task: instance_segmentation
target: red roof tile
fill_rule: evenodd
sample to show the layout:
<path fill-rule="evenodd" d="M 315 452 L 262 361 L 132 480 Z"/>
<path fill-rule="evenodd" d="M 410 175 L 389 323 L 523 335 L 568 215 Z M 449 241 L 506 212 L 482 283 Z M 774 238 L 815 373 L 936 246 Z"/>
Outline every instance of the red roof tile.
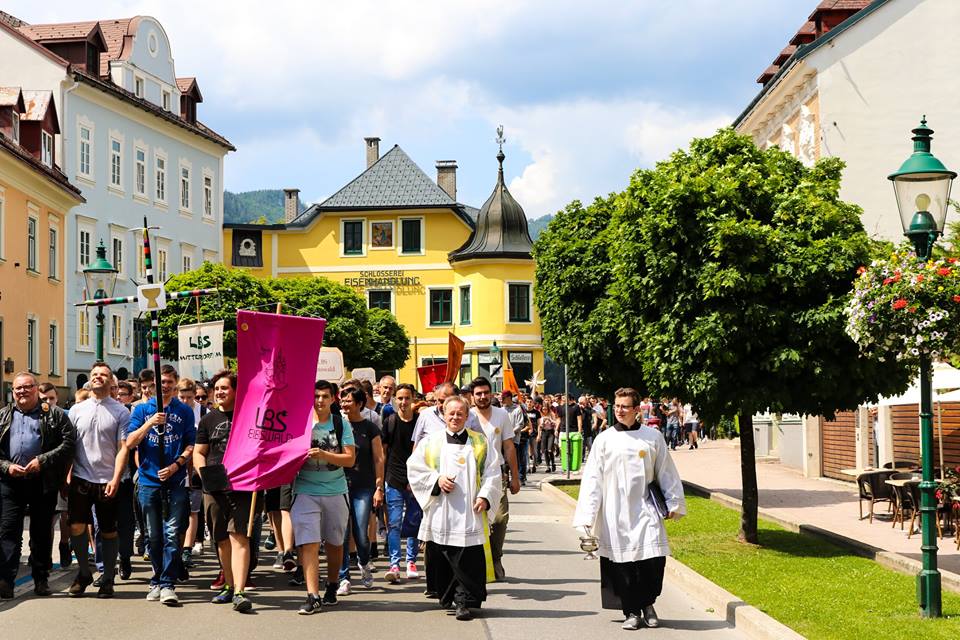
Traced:
<path fill-rule="evenodd" d="M 54 100 L 52 91 L 44 90 L 22 90 L 25 106 L 25 110 L 22 119 L 26 121 L 43 121 L 46 116 L 48 109 L 53 108 L 55 112 Z"/>
<path fill-rule="evenodd" d="M 176 78 L 177 86 L 181 93 L 188 94 L 195 91 L 198 103 L 203 101 L 202 94 L 201 94 L 195 77 L 185 77 L 183 78 Z"/>
<path fill-rule="evenodd" d="M 822 0 L 811 15 L 811 19 L 818 11 L 831 10 L 851 10 L 858 11 L 864 8 L 870 4 L 873 0 Z"/>
<path fill-rule="evenodd" d="M 83 22 L 33 25 L 27 24 L 20 25 L 19 29 L 23 34 L 38 42 L 43 42 L 59 40 L 86 39 L 97 26 L 97 21 L 87 21 Z"/>
<path fill-rule="evenodd" d="M 132 41 L 139 23 L 139 16 L 134 18 L 103 20 L 99 22 L 107 45 L 107 52 L 101 55 L 100 62 L 100 75 L 104 77 L 109 76 L 109 61 L 128 59 L 132 51 Z"/>

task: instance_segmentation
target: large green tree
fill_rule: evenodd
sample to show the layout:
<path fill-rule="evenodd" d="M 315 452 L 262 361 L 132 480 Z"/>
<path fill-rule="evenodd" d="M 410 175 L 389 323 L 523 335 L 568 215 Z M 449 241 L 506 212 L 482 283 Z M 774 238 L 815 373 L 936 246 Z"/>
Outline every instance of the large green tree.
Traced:
<path fill-rule="evenodd" d="M 851 409 L 882 394 L 896 394 L 906 388 L 910 374 L 900 366 L 865 360 L 844 330 L 843 305 L 858 267 L 869 261 L 870 243 L 859 220 L 860 208 L 838 199 L 842 162 L 828 158 L 809 168 L 777 148 L 758 150 L 750 139 L 725 129 L 710 138 L 693 140 L 688 151 L 678 151 L 651 170 L 638 170 L 617 200 L 605 236 L 612 278 L 605 293 L 615 303 L 606 309 L 619 332 L 616 348 L 623 349 L 625 358 L 640 363 L 643 373 L 632 381 L 628 370 L 619 379 L 622 384 L 639 382 L 653 392 L 679 396 L 697 407 L 703 419 L 711 422 L 730 415 L 740 416 L 743 505 L 740 538 L 756 544 L 757 490 L 751 415 L 764 410 L 829 416 L 839 409 Z M 554 304 L 573 303 L 560 297 Z"/>
<path fill-rule="evenodd" d="M 379 371 L 399 369 L 404 365 L 409 356 L 410 346 L 409 337 L 394 315 L 385 309 L 374 308 L 367 310 L 367 325 L 370 335 L 368 351 L 365 358 L 366 365 Z"/>
<path fill-rule="evenodd" d="M 636 382 L 641 376 L 639 363 L 627 354 L 620 343 L 619 314 L 607 291 L 613 280 L 613 271 L 609 256 L 611 244 L 610 227 L 616 196 L 612 195 L 605 199 L 598 198 L 586 208 L 576 200 L 557 214 L 535 243 L 533 253 L 536 265 L 534 297 L 540 319 L 546 348 L 551 357 L 568 366 L 570 376 L 580 387 L 609 396 L 626 379 Z"/>
<path fill-rule="evenodd" d="M 367 323 L 367 310 L 363 299 L 353 289 L 324 278 L 308 277 L 271 279 L 269 285 L 275 300 L 283 303 L 283 313 L 326 318 L 327 322 L 324 334 L 324 346 L 337 347 L 343 351 L 345 366 L 349 368 L 367 366 L 366 360 L 370 345 L 370 335 Z"/>
<path fill-rule="evenodd" d="M 167 303 L 167 307 L 160 315 L 161 355 L 167 359 L 176 360 L 178 350 L 177 327 L 181 324 L 191 324 L 197 322 L 197 299 L 200 304 L 200 319 L 204 322 L 224 320 L 224 355 L 231 358 L 236 358 L 236 313 L 238 309 L 248 309 L 270 304 L 273 295 L 265 281 L 254 277 L 242 270 L 228 269 L 222 265 L 204 262 L 201 266 L 190 272 L 173 276 L 165 285 L 166 290 L 171 292 L 196 289 L 219 288 L 219 294 L 171 301 Z"/>

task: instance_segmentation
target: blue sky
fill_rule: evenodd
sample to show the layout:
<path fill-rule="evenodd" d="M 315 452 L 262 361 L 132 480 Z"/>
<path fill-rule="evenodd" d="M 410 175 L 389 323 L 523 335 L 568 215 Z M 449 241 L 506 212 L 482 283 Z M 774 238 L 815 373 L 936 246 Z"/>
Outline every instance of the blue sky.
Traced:
<path fill-rule="evenodd" d="M 448 0 L 319 2 L 263 1 L 77 2 L 8 0 L 3 9 L 28 22 L 41 23 L 151 15 L 159 19 L 172 42 L 177 75 L 197 77 L 205 101 L 198 107 L 198 118 L 230 139 L 239 150 L 226 158 L 226 188 L 235 191 L 296 186 L 307 203 L 324 199 L 364 169 L 363 136 L 380 136 L 382 153 L 397 143 L 433 178 L 435 160 L 458 160 L 458 200 L 479 207 L 492 190 L 496 169 L 495 126 L 504 124 L 507 184 L 530 218 L 554 212 L 573 199 L 587 200 L 624 187 L 633 169 L 650 166 L 690 139 L 730 123 L 760 89 L 755 80 L 815 8 L 818 0 L 633 0 L 553 1 L 493 0 L 482 2 Z"/>

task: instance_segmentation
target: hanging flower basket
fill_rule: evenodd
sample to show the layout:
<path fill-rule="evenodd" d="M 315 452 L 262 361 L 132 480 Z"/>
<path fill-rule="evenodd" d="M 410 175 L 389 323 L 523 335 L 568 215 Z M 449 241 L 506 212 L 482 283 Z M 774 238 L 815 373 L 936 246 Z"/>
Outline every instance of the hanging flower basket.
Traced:
<path fill-rule="evenodd" d="M 859 269 L 850 301 L 845 310 L 847 317 L 847 332 L 866 356 L 882 361 L 899 361 L 918 369 L 920 353 L 926 352 L 932 360 L 940 360 L 960 351 L 960 262 L 954 257 L 925 261 L 918 260 L 914 251 L 902 247 L 887 258 L 873 261 L 870 265 Z"/>

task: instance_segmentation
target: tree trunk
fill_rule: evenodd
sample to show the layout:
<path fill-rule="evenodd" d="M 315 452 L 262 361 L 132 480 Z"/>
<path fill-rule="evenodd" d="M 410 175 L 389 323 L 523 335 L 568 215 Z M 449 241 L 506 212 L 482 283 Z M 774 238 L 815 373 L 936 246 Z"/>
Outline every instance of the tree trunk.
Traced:
<path fill-rule="evenodd" d="M 757 522 L 758 514 L 758 492 L 756 470 L 754 434 L 752 420 L 752 414 L 745 412 L 739 416 L 742 489 L 742 501 L 741 524 L 738 539 L 743 542 L 754 544 L 758 544 Z"/>

